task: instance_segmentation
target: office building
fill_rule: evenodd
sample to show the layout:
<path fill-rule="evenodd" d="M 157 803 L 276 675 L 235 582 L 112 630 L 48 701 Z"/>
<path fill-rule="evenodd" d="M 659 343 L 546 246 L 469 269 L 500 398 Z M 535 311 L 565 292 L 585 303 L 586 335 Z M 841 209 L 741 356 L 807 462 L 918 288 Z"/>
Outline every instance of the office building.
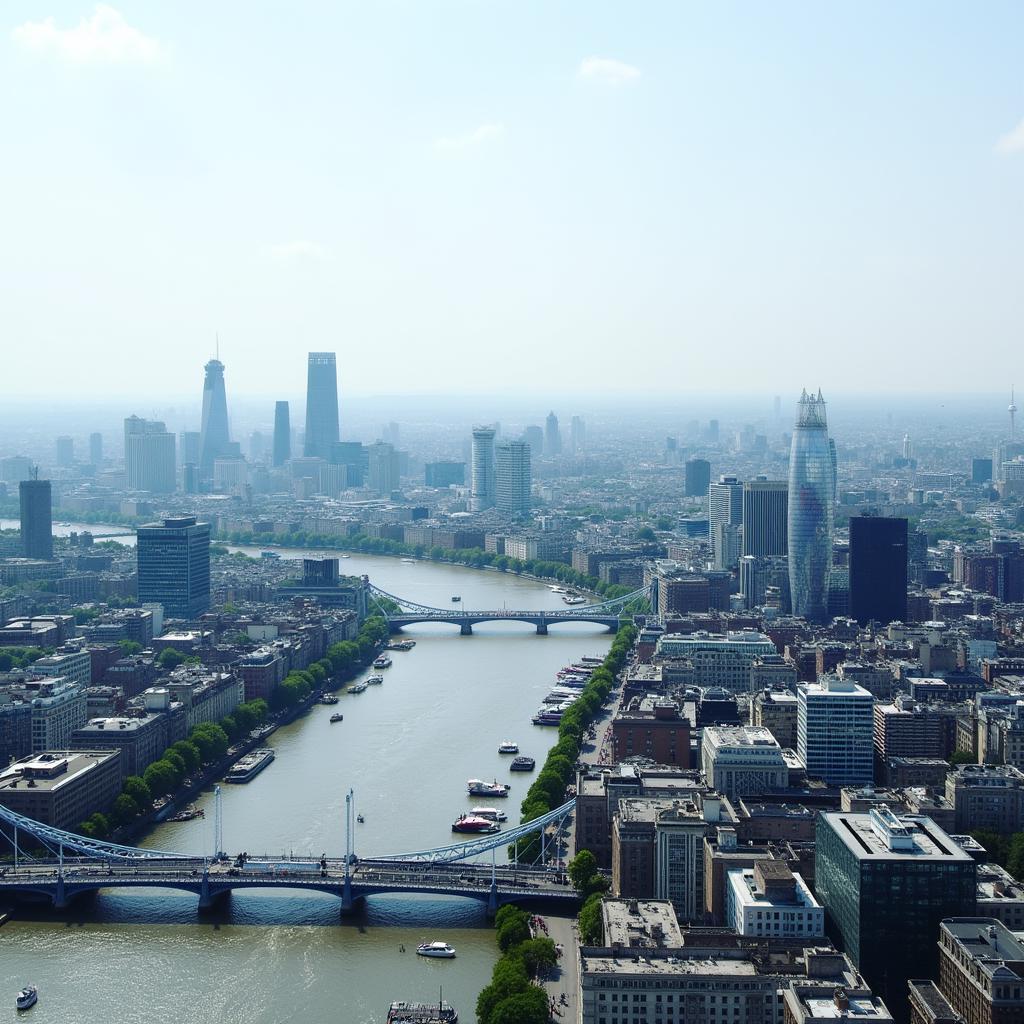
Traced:
<path fill-rule="evenodd" d="M 759 478 L 743 483 L 741 520 L 742 524 L 742 555 L 761 557 L 785 557 L 787 551 L 788 482 Z"/>
<path fill-rule="evenodd" d="M 797 710 L 798 754 L 805 767 L 809 777 L 823 779 L 829 786 L 855 786 L 873 783 L 873 707 L 874 699 L 868 691 L 850 681 L 826 674 L 817 683 L 800 683 L 797 688 Z"/>
<path fill-rule="evenodd" d="M 562 445 L 558 419 L 555 413 L 551 411 L 546 418 L 545 424 L 544 441 L 544 454 L 548 457 L 553 457 L 561 454 Z"/>
<path fill-rule="evenodd" d="M 399 454 L 390 443 L 377 442 L 367 447 L 368 459 L 368 469 L 367 484 L 370 489 L 381 496 L 390 496 L 394 491 L 398 490 L 400 485 L 399 464 Z"/>
<path fill-rule="evenodd" d="M 333 465 L 341 465 L 346 467 L 347 487 L 362 487 L 365 480 L 369 462 L 368 449 L 360 442 L 343 441 L 331 445 L 329 461 Z"/>
<path fill-rule="evenodd" d="M 816 397 L 803 391 L 791 443 L 788 505 L 788 551 L 792 613 L 814 622 L 824 621 L 827 615 L 829 577 L 832 564 L 834 485 L 835 473 L 834 450 L 829 443 L 825 403 L 820 391 Z"/>
<path fill-rule="evenodd" d="M 63 678 L 84 688 L 90 686 L 92 679 L 92 658 L 88 649 L 68 647 L 59 649 L 52 654 L 40 658 L 26 667 L 25 673 L 32 678 Z"/>
<path fill-rule="evenodd" d="M 773 938 L 797 938 L 817 939 L 824 937 L 824 911 L 801 876 L 795 873 L 782 861 L 762 860 L 750 868 L 735 868 L 727 871 L 725 924 L 741 936 Z"/>
<path fill-rule="evenodd" d="M 201 433 L 197 431 L 182 431 L 179 437 L 179 451 L 182 465 L 192 465 L 198 467 L 201 456 Z"/>
<path fill-rule="evenodd" d="M 146 420 L 134 415 L 124 419 L 124 435 L 126 487 L 131 490 L 141 490 L 161 494 L 173 493 L 176 488 L 176 437 L 167 431 L 163 422 Z"/>
<path fill-rule="evenodd" d="M 89 444 L 90 464 L 97 467 L 103 464 L 103 438 L 101 433 L 97 432 L 92 432 L 89 437 Z"/>
<path fill-rule="evenodd" d="M 51 481 L 41 480 L 34 478 L 19 482 L 21 544 L 24 557 L 35 559 L 49 560 L 53 559 Z"/>
<path fill-rule="evenodd" d="M 734 694 L 749 692 L 751 687 L 751 670 L 755 660 L 777 654 L 774 642 L 765 634 L 754 631 L 731 631 L 724 634 L 715 634 L 702 631 L 692 634 L 663 634 L 657 641 L 655 660 L 679 658 L 688 659 L 693 665 L 696 684 L 702 687 L 720 687 Z"/>
<path fill-rule="evenodd" d="M 644 757 L 656 763 L 686 768 L 690 767 L 690 721 L 680 713 L 678 705 L 667 698 L 648 701 L 638 698 L 631 705 L 618 711 L 612 719 L 611 730 L 615 762 L 634 757 Z"/>
<path fill-rule="evenodd" d="M 684 496 L 704 498 L 708 493 L 711 480 L 711 466 L 708 460 L 697 458 L 686 461 L 684 468 Z"/>
<path fill-rule="evenodd" d="M 908 520 L 901 518 L 885 518 L 859 514 L 849 519 L 849 567 L 850 613 L 862 626 L 872 621 L 885 625 L 894 621 L 905 622 L 907 615 L 908 542 Z"/>
<path fill-rule="evenodd" d="M 447 488 L 451 486 L 461 486 L 465 484 L 465 474 L 466 466 L 465 462 L 439 461 L 425 464 L 425 485 L 429 487 L 442 488 Z"/>
<path fill-rule="evenodd" d="M 573 454 L 579 454 L 584 450 L 586 439 L 586 426 L 585 422 L 581 417 L 574 415 L 571 420 L 570 429 L 570 441 Z"/>
<path fill-rule="evenodd" d="M 959 835 L 981 830 L 1010 833 L 1024 831 L 1024 772 L 1010 765 L 968 764 L 949 772 L 945 779 L 945 796 L 954 809 L 955 830 Z"/>
<path fill-rule="evenodd" d="M 740 526 L 742 522 L 743 508 L 743 485 L 736 477 L 723 475 L 718 481 L 709 485 L 708 500 L 709 534 L 713 543 L 715 527 L 724 524 Z"/>
<path fill-rule="evenodd" d="M 208 610 L 210 603 L 210 528 L 208 523 L 198 523 L 195 517 L 181 516 L 142 526 L 137 531 L 138 597 L 140 603 L 161 603 L 166 617 L 193 618 Z"/>
<path fill-rule="evenodd" d="M 169 733 L 169 715 L 163 712 L 156 713 L 149 712 L 129 717 L 99 717 L 82 724 L 72 735 L 69 748 L 88 750 L 120 750 L 120 764 L 124 776 L 141 775 L 149 765 L 160 758 L 171 741 Z"/>
<path fill-rule="evenodd" d="M 291 435 L 289 401 L 276 401 L 275 408 L 272 462 L 275 467 L 283 466 L 291 457 Z"/>
<path fill-rule="evenodd" d="M 495 503 L 495 427 L 479 426 L 472 430 L 472 474 L 470 510 L 479 512 L 493 507 Z"/>
<path fill-rule="evenodd" d="M 69 436 L 61 436 L 56 439 L 56 462 L 59 468 L 71 468 L 74 464 L 74 439 Z"/>
<path fill-rule="evenodd" d="M 308 358 L 306 417 L 304 449 L 304 456 L 330 459 L 331 445 L 339 441 L 339 412 L 336 365 L 336 355 L 332 352 L 309 352 Z"/>
<path fill-rule="evenodd" d="M 529 513 L 531 499 L 531 454 L 530 447 L 525 441 L 503 441 L 495 447 L 495 474 L 496 478 L 495 503 L 499 511 L 510 515 L 521 516 Z"/>
<path fill-rule="evenodd" d="M 710 726 L 702 729 L 701 760 L 705 778 L 714 789 L 731 800 L 752 795 L 764 794 L 787 787 L 789 782 L 788 767 L 777 739 L 765 728 L 756 726 Z"/>
<path fill-rule="evenodd" d="M 767 729 L 782 748 L 796 750 L 798 745 L 798 701 L 795 694 L 786 690 L 763 688 L 756 691 L 750 706 L 750 724 Z"/>
<path fill-rule="evenodd" d="M 976 868 L 974 859 L 928 818 L 900 818 L 884 804 L 865 813 L 825 812 L 819 814 L 816 830 L 815 890 L 826 913 L 827 929 L 899 1019 L 905 1019 L 907 979 L 933 977 L 937 966 L 936 941 L 942 919 L 973 914 L 976 896 Z"/>
<path fill-rule="evenodd" d="M 992 481 L 993 477 L 993 460 L 990 458 L 973 458 L 972 463 L 971 482 L 976 485 L 984 484 Z"/>
<path fill-rule="evenodd" d="M 200 477 L 205 480 L 212 479 L 214 463 L 217 458 L 232 454 L 224 378 L 225 365 L 216 357 L 205 364 L 202 416 L 198 461 Z"/>

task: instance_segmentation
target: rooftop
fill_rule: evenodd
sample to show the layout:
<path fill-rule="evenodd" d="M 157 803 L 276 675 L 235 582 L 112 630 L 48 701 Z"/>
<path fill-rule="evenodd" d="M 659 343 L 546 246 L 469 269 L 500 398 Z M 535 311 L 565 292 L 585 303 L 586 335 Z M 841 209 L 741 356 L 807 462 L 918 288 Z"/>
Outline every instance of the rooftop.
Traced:
<path fill-rule="evenodd" d="M 973 859 L 930 819 L 925 817 L 915 818 L 899 817 L 884 804 L 865 813 L 843 812 L 823 812 L 818 820 L 829 825 L 859 860 L 888 860 L 909 858 L 946 863 L 954 862 L 973 863 Z"/>
<path fill-rule="evenodd" d="M 669 901 L 651 900 L 624 900 L 608 899 L 602 903 L 602 914 L 606 944 L 613 947 L 648 948 L 676 948 L 682 945 L 682 936 L 674 909 Z"/>
<path fill-rule="evenodd" d="M 113 758 L 121 758 L 118 750 L 78 751 L 48 752 L 33 755 L 14 762 L 0 772 L 0 794 L 21 789 L 31 789 L 44 792 L 58 790 Z"/>
<path fill-rule="evenodd" d="M 949 935 L 963 951 L 979 964 L 985 972 L 994 976 L 1006 971 L 1006 977 L 1024 976 L 1024 940 L 1018 938 L 1000 921 L 989 918 L 952 918 L 943 920 L 940 927 L 943 935 Z M 1014 965 L 1013 969 L 1007 966 L 1007 962 Z"/>

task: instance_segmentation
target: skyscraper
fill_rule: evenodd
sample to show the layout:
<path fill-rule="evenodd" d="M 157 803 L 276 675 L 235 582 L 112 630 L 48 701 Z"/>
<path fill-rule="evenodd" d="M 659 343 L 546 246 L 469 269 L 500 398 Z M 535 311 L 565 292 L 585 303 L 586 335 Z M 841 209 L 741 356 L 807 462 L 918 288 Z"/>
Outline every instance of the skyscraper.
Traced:
<path fill-rule="evenodd" d="M 741 538 L 740 534 L 743 509 L 743 485 L 736 477 L 722 475 L 718 481 L 709 485 L 708 498 L 709 537 L 715 556 L 715 567 L 719 569 L 730 568 L 740 554 Z"/>
<path fill-rule="evenodd" d="M 531 468 L 531 449 L 526 441 L 504 441 L 496 446 L 496 505 L 500 511 L 513 515 L 526 515 L 530 507 Z"/>
<path fill-rule="evenodd" d="M 833 449 L 829 445 L 825 404 L 821 394 L 809 396 L 805 390 L 801 397 L 791 444 L 788 507 L 788 551 L 792 612 L 811 621 L 823 621 L 827 613 L 827 589 L 832 560 L 834 479 Z"/>
<path fill-rule="evenodd" d="M 329 459 L 331 444 L 339 441 L 339 418 L 336 361 L 336 355 L 332 352 L 309 352 L 308 359 L 306 416 L 304 456 Z"/>
<path fill-rule="evenodd" d="M 578 416 L 573 416 L 571 420 L 570 431 L 570 435 L 571 445 L 573 453 L 579 453 L 585 448 L 586 430 L 586 425 L 584 420 Z"/>
<path fill-rule="evenodd" d="M 562 449 L 561 436 L 559 428 L 558 418 L 554 412 L 550 411 L 545 422 L 545 455 L 549 457 L 559 455 Z"/>
<path fill-rule="evenodd" d="M 51 484 L 49 480 L 40 480 L 35 477 L 37 470 L 33 470 L 33 478 L 19 482 L 21 540 L 24 557 L 49 560 L 53 558 Z"/>
<path fill-rule="evenodd" d="M 167 617 L 193 618 L 208 610 L 210 603 L 210 528 L 208 523 L 198 523 L 195 517 L 180 516 L 139 527 L 137 533 L 138 598 L 140 605 L 150 602 L 162 604 Z"/>
<path fill-rule="evenodd" d="M 797 685 L 797 713 L 798 753 L 807 770 L 808 776 L 822 779 L 830 786 L 858 786 L 872 783 L 874 776 L 874 699 L 871 693 L 850 680 L 824 674 L 817 682 L 804 682 Z"/>
<path fill-rule="evenodd" d="M 481 511 L 493 507 L 495 503 L 495 450 L 494 446 L 495 428 L 488 426 L 478 426 L 472 430 L 472 473 L 470 511 Z"/>
<path fill-rule="evenodd" d="M 703 497 L 708 494 L 711 478 L 711 467 L 710 462 L 704 459 L 697 458 L 686 461 L 684 468 L 684 496 L 689 497 Z"/>
<path fill-rule="evenodd" d="M 742 554 L 766 557 L 787 555 L 788 485 L 786 481 L 770 480 L 760 477 L 754 480 L 744 483 L 742 501 Z"/>
<path fill-rule="evenodd" d="M 176 437 L 167 431 L 162 421 L 149 421 L 133 415 L 124 420 L 126 485 L 130 490 L 142 490 L 164 494 L 173 493 L 176 488 Z"/>
<path fill-rule="evenodd" d="M 849 562 L 850 613 L 862 626 L 873 620 L 883 625 L 896 621 L 905 622 L 907 614 L 908 543 L 908 521 L 903 518 L 886 518 L 864 515 L 850 517 L 849 526 L 850 547 Z"/>
<path fill-rule="evenodd" d="M 527 442 L 531 448 L 532 455 L 536 457 L 542 456 L 544 445 L 544 431 L 540 426 L 532 425 L 525 428 L 523 436 L 523 440 Z"/>
<path fill-rule="evenodd" d="M 288 401 L 277 401 L 275 405 L 274 433 L 273 438 L 273 463 L 275 467 L 282 466 L 288 461 L 291 455 L 290 414 Z"/>
<path fill-rule="evenodd" d="M 215 357 L 205 365 L 205 372 L 199 461 L 200 475 L 205 479 L 211 479 L 213 474 L 213 465 L 216 458 L 229 454 L 231 447 L 224 379 L 224 365 Z"/>
<path fill-rule="evenodd" d="M 400 471 L 398 454 L 393 445 L 379 441 L 367 447 L 368 461 L 367 483 L 370 489 L 383 496 L 390 496 L 392 492 L 398 489 L 400 481 Z"/>
<path fill-rule="evenodd" d="M 89 441 L 90 463 L 94 466 L 101 466 L 103 459 L 103 438 L 101 433 L 97 432 L 90 433 Z"/>
<path fill-rule="evenodd" d="M 56 461 L 58 466 L 66 468 L 74 465 L 74 439 L 69 436 L 61 436 L 56 439 Z"/>

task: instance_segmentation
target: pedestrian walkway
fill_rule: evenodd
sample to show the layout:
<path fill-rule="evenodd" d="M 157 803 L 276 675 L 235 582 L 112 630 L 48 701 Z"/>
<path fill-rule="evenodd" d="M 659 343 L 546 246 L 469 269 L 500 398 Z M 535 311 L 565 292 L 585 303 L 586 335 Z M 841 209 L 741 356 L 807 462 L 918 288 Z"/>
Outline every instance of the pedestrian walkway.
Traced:
<path fill-rule="evenodd" d="M 544 982 L 544 988 L 548 996 L 552 1020 L 561 1024 L 579 1024 L 579 1005 L 578 942 L 575 917 L 556 915 L 542 915 L 536 934 L 551 938 L 562 951 L 556 967 Z"/>

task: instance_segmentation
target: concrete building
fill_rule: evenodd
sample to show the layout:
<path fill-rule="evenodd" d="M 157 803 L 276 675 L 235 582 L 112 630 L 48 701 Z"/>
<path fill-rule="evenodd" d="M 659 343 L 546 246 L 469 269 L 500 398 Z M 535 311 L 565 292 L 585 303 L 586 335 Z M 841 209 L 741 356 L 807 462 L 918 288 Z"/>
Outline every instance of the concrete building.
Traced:
<path fill-rule="evenodd" d="M 715 554 L 715 568 L 731 568 L 729 554 L 722 550 L 723 539 L 728 536 L 728 527 L 735 528 L 737 543 L 736 558 L 741 552 L 741 531 L 743 511 L 743 484 L 736 477 L 722 475 L 717 482 L 709 484 L 708 500 L 709 539 Z"/>
<path fill-rule="evenodd" d="M 531 453 L 529 444 L 523 441 L 503 441 L 495 446 L 495 472 L 496 484 L 495 503 L 498 510 L 508 515 L 523 516 L 529 513 L 531 498 Z"/>
<path fill-rule="evenodd" d="M 663 634 L 657 642 L 655 659 L 688 659 L 694 666 L 697 684 L 703 687 L 720 687 L 734 693 L 744 693 L 750 691 L 751 669 L 756 659 L 778 654 L 774 644 L 764 633 L 748 630 L 715 634 L 702 631 L 690 634 Z"/>
<path fill-rule="evenodd" d="M 698 497 L 702 498 L 708 495 L 711 479 L 711 465 L 706 459 L 695 458 L 687 461 L 684 466 L 684 497 Z"/>
<path fill-rule="evenodd" d="M 726 924 L 742 936 L 820 938 L 824 937 L 824 912 L 799 874 L 794 874 L 786 864 L 778 861 L 759 861 L 754 867 L 729 870 L 727 879 Z"/>
<path fill-rule="evenodd" d="M 19 482 L 20 514 L 20 526 L 23 556 L 27 558 L 49 560 L 53 559 L 52 526 L 52 507 L 51 484 L 49 480 L 40 480 L 34 477 Z"/>
<path fill-rule="evenodd" d="M 176 488 L 176 436 L 167 432 L 164 422 L 149 421 L 134 415 L 124 419 L 125 477 L 128 490 L 140 490 L 163 494 L 173 493 Z"/>
<path fill-rule="evenodd" d="M 951 1007 L 969 1024 L 1017 1024 L 1024 1016 L 1024 940 L 1016 936 L 1001 922 L 990 918 L 962 917 L 943 920 L 939 932 L 939 988 Z"/>
<path fill-rule="evenodd" d="M 785 690 L 764 688 L 756 692 L 750 704 L 750 725 L 766 728 L 777 741 L 780 747 L 796 750 L 798 745 L 798 702 L 796 694 Z"/>
<path fill-rule="evenodd" d="M 59 649 L 52 654 L 41 658 L 27 666 L 25 670 L 27 676 L 35 678 L 51 678 L 60 677 L 84 687 L 88 687 L 92 680 L 91 673 L 92 657 L 87 649 L 70 648 L 72 649 Z"/>
<path fill-rule="evenodd" d="M 874 996 L 870 990 L 859 990 L 838 986 L 830 994 L 819 987 L 793 983 L 783 989 L 784 1011 L 784 1024 L 835 1024 L 839 1022 L 863 1022 L 867 1024 L 892 1024 L 893 1018 L 884 1002 Z"/>
<path fill-rule="evenodd" d="M 120 763 L 124 776 L 142 775 L 148 765 L 159 759 L 169 744 L 168 715 L 164 713 L 147 713 L 141 716 L 93 719 L 73 733 L 69 747 L 85 750 L 120 750 Z"/>
<path fill-rule="evenodd" d="M 829 931 L 900 1020 L 906 1018 L 906 979 L 932 976 L 937 965 L 935 940 L 941 920 L 973 912 L 976 895 L 976 861 L 929 819 L 902 819 L 885 806 L 863 813 L 824 812 L 818 817 L 815 890 L 826 912 Z"/>
<path fill-rule="evenodd" d="M 714 726 L 703 729 L 701 753 L 703 772 L 710 785 L 731 800 L 741 796 L 763 793 L 788 787 L 788 769 L 778 742 L 766 728 L 755 726 Z"/>
<path fill-rule="evenodd" d="M 821 779 L 831 786 L 859 785 L 873 782 L 873 696 L 857 685 L 834 676 L 824 676 L 819 683 L 802 683 L 797 686 L 798 708 L 798 755 L 805 766 L 809 777 Z"/>
<path fill-rule="evenodd" d="M 783 557 L 787 555 L 788 482 L 759 478 L 743 483 L 742 494 L 742 555 L 760 557 Z"/>
<path fill-rule="evenodd" d="M 181 516 L 139 527 L 137 533 L 138 595 L 139 603 L 160 602 L 167 617 L 195 618 L 210 607 L 210 527 L 208 523 L 199 523 L 195 517 Z"/>
<path fill-rule="evenodd" d="M 880 777 L 891 757 L 908 757 L 948 758 L 955 748 L 956 732 L 956 708 L 949 706 L 921 705 L 906 695 L 901 693 L 892 704 L 876 703 L 873 710 L 875 755 Z"/>
<path fill-rule="evenodd" d="M 612 720 L 611 727 L 614 755 L 617 762 L 633 757 L 642 756 L 660 764 L 689 768 L 691 749 L 690 736 L 691 722 L 681 714 L 677 704 L 666 698 L 650 701 L 642 701 L 616 713 Z"/>
<path fill-rule="evenodd" d="M 122 776 L 119 752 L 105 750 L 51 751 L 41 752 L 19 760 L 0 770 L 0 804 L 17 813 L 60 829 L 74 831 L 94 812 L 107 810 L 121 790 Z"/>
<path fill-rule="evenodd" d="M 961 765 L 946 776 L 945 794 L 954 811 L 956 832 L 960 834 L 983 830 L 1011 833 L 1024 830 L 1024 772 L 1014 766 L 976 765 Z"/>
<path fill-rule="evenodd" d="M 496 434 L 495 428 L 488 426 L 473 427 L 471 462 L 472 476 L 470 506 L 470 511 L 479 512 L 493 507 L 496 499 L 495 458 L 494 442 Z"/>

